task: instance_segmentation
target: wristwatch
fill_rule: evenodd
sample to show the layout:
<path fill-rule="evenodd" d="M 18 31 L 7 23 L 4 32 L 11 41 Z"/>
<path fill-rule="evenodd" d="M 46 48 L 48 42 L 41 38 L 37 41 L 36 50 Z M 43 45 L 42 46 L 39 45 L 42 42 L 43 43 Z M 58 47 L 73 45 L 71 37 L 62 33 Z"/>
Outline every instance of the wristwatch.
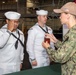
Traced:
<path fill-rule="evenodd" d="M 51 49 L 49 46 L 47 49 Z"/>
<path fill-rule="evenodd" d="M 31 59 L 31 61 L 37 60 L 35 59 Z"/>

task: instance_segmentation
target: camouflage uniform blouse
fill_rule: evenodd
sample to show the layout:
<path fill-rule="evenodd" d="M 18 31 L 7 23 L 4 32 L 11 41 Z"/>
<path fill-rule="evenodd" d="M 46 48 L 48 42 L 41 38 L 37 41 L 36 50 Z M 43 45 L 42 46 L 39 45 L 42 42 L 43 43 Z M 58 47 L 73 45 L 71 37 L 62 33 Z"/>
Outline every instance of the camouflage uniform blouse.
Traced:
<path fill-rule="evenodd" d="M 76 75 L 76 25 L 74 26 L 73 26 L 63 38 L 63 41 L 61 42 L 59 41 L 54 45 L 59 49 L 55 50 L 54 50 L 50 48 L 47 49 L 47 51 L 49 55 L 50 59 L 54 60 L 53 61 L 61 63 L 62 73 L 62 75 Z"/>

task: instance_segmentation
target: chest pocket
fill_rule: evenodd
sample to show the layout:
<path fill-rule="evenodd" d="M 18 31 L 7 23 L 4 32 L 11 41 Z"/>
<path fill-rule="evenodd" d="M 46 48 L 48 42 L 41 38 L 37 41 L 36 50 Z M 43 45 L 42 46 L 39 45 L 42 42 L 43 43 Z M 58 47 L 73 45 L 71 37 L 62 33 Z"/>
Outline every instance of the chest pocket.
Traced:
<path fill-rule="evenodd" d="M 75 64 L 76 62 L 76 52 L 75 52 L 72 57 L 71 59 Z"/>

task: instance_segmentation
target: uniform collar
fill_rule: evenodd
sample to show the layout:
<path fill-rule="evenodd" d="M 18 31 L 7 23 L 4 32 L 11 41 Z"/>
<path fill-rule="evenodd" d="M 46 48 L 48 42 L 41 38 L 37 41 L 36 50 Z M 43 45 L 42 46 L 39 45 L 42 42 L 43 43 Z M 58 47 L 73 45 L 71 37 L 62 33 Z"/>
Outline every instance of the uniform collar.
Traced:
<path fill-rule="evenodd" d="M 41 28 L 43 28 L 47 27 L 46 26 L 44 23 L 44 27 Z M 36 25 L 39 25 L 37 22 Z"/>

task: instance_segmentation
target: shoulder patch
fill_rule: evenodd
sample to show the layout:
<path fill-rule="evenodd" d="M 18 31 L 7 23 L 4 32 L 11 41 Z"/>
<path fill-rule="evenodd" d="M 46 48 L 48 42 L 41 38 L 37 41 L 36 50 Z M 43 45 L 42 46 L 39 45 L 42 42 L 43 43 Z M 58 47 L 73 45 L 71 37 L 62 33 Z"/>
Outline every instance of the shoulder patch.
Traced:
<path fill-rule="evenodd" d="M 48 30 L 51 30 L 49 27 Z"/>
<path fill-rule="evenodd" d="M 20 35 L 23 35 L 23 33 L 20 29 L 19 31 Z"/>
<path fill-rule="evenodd" d="M 48 30 L 53 30 L 51 28 L 47 26 Z"/>
<path fill-rule="evenodd" d="M 28 29 L 31 30 L 33 30 L 33 28 Z"/>

